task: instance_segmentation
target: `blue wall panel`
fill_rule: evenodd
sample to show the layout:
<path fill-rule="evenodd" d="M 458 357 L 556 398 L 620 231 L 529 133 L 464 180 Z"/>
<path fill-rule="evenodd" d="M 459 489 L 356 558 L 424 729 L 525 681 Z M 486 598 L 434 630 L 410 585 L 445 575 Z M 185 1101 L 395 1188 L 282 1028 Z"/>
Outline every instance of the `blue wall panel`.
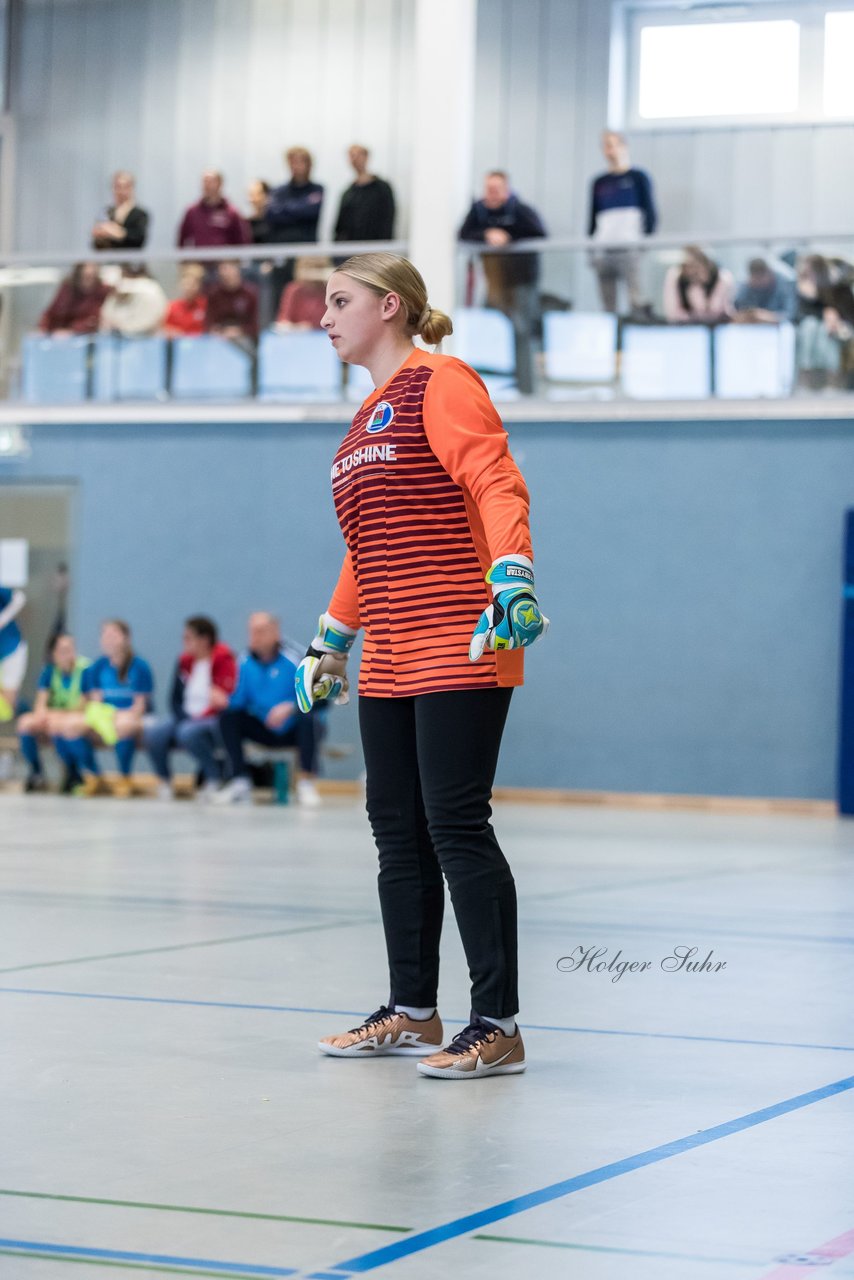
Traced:
<path fill-rule="evenodd" d="M 512 424 L 510 437 L 531 489 L 539 588 L 553 630 L 528 656 L 528 685 L 515 698 L 498 778 L 503 784 L 616 790 L 830 798 L 834 792 L 843 512 L 854 503 L 854 430 L 848 422 L 846 423 Z M 238 424 L 32 428 L 32 458 L 0 472 L 0 485 L 26 479 L 74 480 L 78 486 L 74 620 L 84 651 L 94 652 L 99 618 L 125 615 L 133 624 L 140 652 L 153 660 L 162 697 L 185 615 L 199 610 L 213 613 L 230 643 L 241 643 L 247 613 L 256 607 L 278 610 L 288 633 L 306 640 L 336 578 L 342 547 L 328 488 L 328 466 L 342 428 L 335 424 Z M 334 738 L 357 742 L 353 707 L 335 714 Z M 361 763 L 354 757 L 343 772 L 355 777 Z"/>

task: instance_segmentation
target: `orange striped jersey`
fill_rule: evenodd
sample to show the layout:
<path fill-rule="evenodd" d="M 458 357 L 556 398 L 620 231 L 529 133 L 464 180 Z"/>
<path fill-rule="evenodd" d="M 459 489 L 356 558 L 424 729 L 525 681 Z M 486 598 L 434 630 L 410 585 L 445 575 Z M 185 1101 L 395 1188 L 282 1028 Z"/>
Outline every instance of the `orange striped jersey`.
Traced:
<path fill-rule="evenodd" d="M 483 578 L 495 559 L 516 553 L 532 558 L 527 487 L 509 451 L 507 434 L 478 374 L 458 359 L 415 349 L 394 375 L 362 404 L 336 454 L 332 468 L 333 499 L 348 551 L 327 612 L 348 626 L 366 629 L 358 690 L 362 696 L 394 697 L 463 689 L 519 685 L 523 680 L 523 650 L 487 651 L 476 664 L 467 657 L 471 635 L 492 595 Z"/>

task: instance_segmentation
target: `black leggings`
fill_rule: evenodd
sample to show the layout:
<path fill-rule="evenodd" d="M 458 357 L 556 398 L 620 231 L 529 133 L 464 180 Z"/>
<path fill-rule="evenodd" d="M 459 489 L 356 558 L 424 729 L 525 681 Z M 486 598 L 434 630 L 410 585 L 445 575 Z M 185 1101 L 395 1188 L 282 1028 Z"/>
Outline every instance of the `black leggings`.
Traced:
<path fill-rule="evenodd" d="M 486 688 L 395 698 L 359 697 L 360 726 L 367 771 L 367 809 L 379 854 L 379 893 L 390 969 L 391 1003 L 433 1008 L 437 1001 L 440 938 L 444 905 L 444 872 L 472 979 L 471 1008 L 481 1016 L 512 1017 L 518 1012 L 516 910 L 515 882 L 490 824 L 492 785 L 512 689 Z"/>

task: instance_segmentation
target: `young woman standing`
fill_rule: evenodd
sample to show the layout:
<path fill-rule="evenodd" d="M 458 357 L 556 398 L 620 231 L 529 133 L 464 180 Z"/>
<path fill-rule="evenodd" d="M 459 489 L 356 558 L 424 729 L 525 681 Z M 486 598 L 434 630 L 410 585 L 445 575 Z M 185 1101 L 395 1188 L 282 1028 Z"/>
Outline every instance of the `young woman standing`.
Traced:
<path fill-rule="evenodd" d="M 352 257 L 331 275 L 322 325 L 343 361 L 367 367 L 377 388 L 358 412 L 332 463 L 333 497 L 347 548 L 339 581 L 296 678 L 300 709 L 307 713 L 315 700 L 346 695 L 346 658 L 360 626 L 366 631 L 359 684 L 359 718 L 367 772 L 367 808 L 379 855 L 379 890 L 391 979 L 390 1000 L 352 1031 L 322 1039 L 319 1048 L 332 1056 L 418 1055 L 421 1074 L 456 1079 L 522 1072 L 526 1061 L 517 1024 L 516 886 L 490 824 L 492 785 L 512 688 L 523 683 L 522 650 L 548 628 L 535 598 L 527 488 L 508 450 L 507 435 L 478 375 L 459 360 L 417 349 L 413 336 L 435 345 L 453 329 L 448 316 L 428 306 L 425 283 L 411 263 L 390 253 Z M 471 1023 L 446 1046 L 436 1005 L 445 875 L 472 978 Z"/>

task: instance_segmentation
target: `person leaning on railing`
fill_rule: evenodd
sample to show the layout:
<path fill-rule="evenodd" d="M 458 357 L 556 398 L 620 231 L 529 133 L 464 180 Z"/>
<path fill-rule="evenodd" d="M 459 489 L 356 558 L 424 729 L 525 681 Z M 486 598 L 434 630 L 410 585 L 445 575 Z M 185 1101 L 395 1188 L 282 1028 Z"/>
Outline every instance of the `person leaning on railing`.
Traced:
<path fill-rule="evenodd" d="M 110 292 L 110 288 L 100 280 L 98 268 L 94 263 L 86 262 L 75 265 L 69 276 L 62 282 L 53 300 L 40 318 L 39 327 L 42 332 L 56 337 L 74 334 L 92 334 L 98 330 L 101 309 Z"/>
<path fill-rule="evenodd" d="M 669 269 L 665 277 L 663 295 L 664 314 L 669 323 L 719 324 L 729 320 L 733 317 L 734 280 L 731 271 L 720 267 L 698 246 L 690 245 L 685 248 L 682 263 Z"/>
<path fill-rule="evenodd" d="M 814 391 L 845 386 L 851 378 L 852 349 L 854 335 L 854 294 L 845 274 L 851 272 L 850 265 L 836 259 L 833 263 L 819 254 L 809 254 L 799 261 L 797 271 L 798 313 L 797 357 L 800 384 L 805 390 Z"/>

